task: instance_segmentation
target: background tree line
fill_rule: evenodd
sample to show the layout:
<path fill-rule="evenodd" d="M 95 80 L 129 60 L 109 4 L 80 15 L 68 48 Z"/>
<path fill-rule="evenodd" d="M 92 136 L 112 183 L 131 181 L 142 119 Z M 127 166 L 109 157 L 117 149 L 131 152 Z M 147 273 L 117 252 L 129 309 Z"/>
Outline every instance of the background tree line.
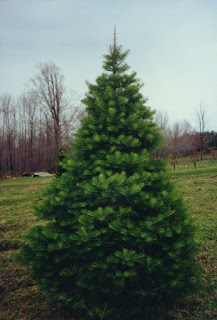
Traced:
<path fill-rule="evenodd" d="M 0 98 L 0 177 L 7 174 L 18 175 L 27 172 L 42 171 L 55 172 L 60 147 L 72 140 L 72 133 L 78 129 L 81 118 L 85 115 L 85 110 L 76 97 L 75 93 L 68 93 L 65 88 L 64 83 L 64 78 L 59 69 L 54 63 L 43 63 L 38 66 L 38 73 L 30 80 L 29 89 L 16 99 L 10 94 L 1 93 Z M 190 155 L 196 168 L 196 161 L 203 158 L 204 152 L 208 147 L 214 158 L 217 158 L 216 150 L 217 144 L 217 132 L 210 132 L 206 130 L 206 118 L 207 114 L 204 106 L 200 104 L 195 113 L 199 130 L 194 130 L 188 121 L 178 122 L 170 126 L 168 116 L 158 111 L 155 119 L 161 133 L 164 137 L 162 146 L 155 152 L 155 156 L 160 157 L 166 157 L 171 156 L 171 162 L 175 168 L 178 157 Z"/>
<path fill-rule="evenodd" d="M 172 164 L 175 170 L 178 158 L 181 157 L 189 156 L 194 164 L 196 169 L 196 162 L 203 159 L 205 153 L 210 153 L 214 159 L 217 159 L 217 133 L 213 131 L 206 130 L 207 124 L 207 112 L 205 107 L 201 103 L 195 111 L 195 118 L 197 125 L 198 130 L 194 129 L 190 122 L 186 120 L 179 122 L 175 122 L 171 127 L 169 124 L 169 119 L 167 115 L 160 112 L 156 112 L 156 122 L 163 136 L 163 141 L 162 145 L 156 152 L 155 156 L 165 158 L 170 156 Z"/>
<path fill-rule="evenodd" d="M 0 94 L 0 176 L 7 174 L 21 174 L 25 172 L 32 172 L 42 170 L 50 172 L 55 172 L 60 147 L 72 139 L 72 132 L 76 130 L 79 125 L 79 121 L 84 114 L 84 110 L 77 100 L 75 94 L 68 94 L 64 86 L 64 78 L 59 69 L 54 63 L 46 63 L 38 65 L 38 73 L 31 79 L 28 90 L 15 100 L 11 94 Z"/>

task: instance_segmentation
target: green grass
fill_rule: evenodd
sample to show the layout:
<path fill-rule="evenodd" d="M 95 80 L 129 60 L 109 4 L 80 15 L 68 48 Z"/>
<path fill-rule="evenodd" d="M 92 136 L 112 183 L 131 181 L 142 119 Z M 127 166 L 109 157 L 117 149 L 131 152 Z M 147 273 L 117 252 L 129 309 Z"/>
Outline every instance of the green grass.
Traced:
<path fill-rule="evenodd" d="M 217 234 L 217 161 L 201 161 L 195 171 L 190 164 L 187 167 L 183 164 L 177 165 L 177 172 L 170 173 L 180 193 L 182 194 L 197 227 L 197 239 L 201 245 L 201 250 L 199 255 L 197 258 L 202 265 L 205 271 L 203 288 L 198 294 L 185 298 L 184 303 L 170 313 L 171 317 L 167 317 L 166 319 L 204 320 L 213 319 L 217 319 Z"/>
<path fill-rule="evenodd" d="M 26 230 L 37 222 L 33 213 L 34 211 L 33 206 L 39 204 L 42 200 L 41 192 L 50 182 L 54 178 L 20 178 L 14 180 L 4 181 L 0 181 L 0 259 L 1 281 L 0 285 L 1 311 L 1 320 L 27 320 L 72 319 L 59 314 L 53 305 L 49 304 L 45 297 L 36 290 L 34 282 L 30 278 L 28 269 L 17 265 L 14 261 L 13 255 L 20 246 L 23 240 L 20 238 L 25 234 Z M 161 318 L 155 320 L 212 320 L 217 319 L 217 307 L 216 303 L 217 289 L 217 258 L 216 254 L 217 234 L 217 161 L 211 160 L 198 161 L 196 171 L 192 163 L 186 158 L 179 161 L 176 172 L 173 172 L 171 166 L 171 178 L 183 197 L 198 228 L 197 239 L 201 244 L 201 251 L 197 258 L 202 265 L 205 271 L 203 278 L 203 286 L 200 292 L 194 295 L 186 297 L 182 303 L 172 307 L 170 311 L 162 314 Z"/>
<path fill-rule="evenodd" d="M 47 186 L 50 179 L 46 178 L 37 178 L 33 179 L 29 178 L 22 178 L 18 179 L 5 181 L 0 181 L 0 210 L 1 214 L 0 223 L 0 233 L 2 234 L 0 240 L 0 249 L 5 247 L 14 248 L 18 247 L 22 241 L 21 237 L 25 234 L 26 230 L 34 223 L 36 219 L 33 213 L 34 211 L 33 206 L 39 203 L 42 199 L 40 195 L 40 190 Z"/>

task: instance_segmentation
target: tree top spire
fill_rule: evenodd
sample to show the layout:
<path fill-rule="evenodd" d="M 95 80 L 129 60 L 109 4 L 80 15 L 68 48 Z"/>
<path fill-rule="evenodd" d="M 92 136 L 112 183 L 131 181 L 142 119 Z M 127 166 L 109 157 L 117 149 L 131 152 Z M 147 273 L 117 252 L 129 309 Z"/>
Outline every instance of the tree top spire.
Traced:
<path fill-rule="evenodd" d="M 118 46 L 117 43 L 116 30 L 116 26 L 114 26 L 114 36 L 113 45 L 110 45 L 109 49 L 109 53 L 106 55 L 104 55 L 104 59 L 105 58 L 103 66 L 106 71 L 109 71 L 113 73 L 114 75 L 120 73 L 118 74 L 123 73 L 129 69 L 129 67 L 125 62 L 125 60 L 129 53 L 129 50 L 124 51 L 122 50 L 122 46 Z"/>
<path fill-rule="evenodd" d="M 116 25 L 114 25 L 114 49 L 116 46 Z"/>

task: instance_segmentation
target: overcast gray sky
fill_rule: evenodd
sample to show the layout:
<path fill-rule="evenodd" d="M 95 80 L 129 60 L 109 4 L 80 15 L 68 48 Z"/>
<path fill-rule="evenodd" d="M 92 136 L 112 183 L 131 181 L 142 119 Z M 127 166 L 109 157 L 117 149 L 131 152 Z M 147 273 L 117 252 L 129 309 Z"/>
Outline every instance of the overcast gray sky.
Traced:
<path fill-rule="evenodd" d="M 116 24 L 118 43 L 123 45 L 124 49 L 130 49 L 130 54 L 127 61 L 144 84 L 142 91 L 143 95 L 149 98 L 149 105 L 153 108 L 167 113 L 171 123 L 187 119 L 195 126 L 195 108 L 202 102 L 206 106 L 208 119 L 208 129 L 217 131 L 217 0 L 0 0 L 0 93 L 8 92 L 17 97 L 25 88 L 29 80 L 36 71 L 36 64 L 51 61 L 58 65 L 65 77 L 65 84 L 68 89 L 74 90 L 82 97 L 87 90 L 86 80 L 93 82 L 102 71 L 103 54 L 107 53 L 107 49 L 113 40 L 113 28 Z"/>

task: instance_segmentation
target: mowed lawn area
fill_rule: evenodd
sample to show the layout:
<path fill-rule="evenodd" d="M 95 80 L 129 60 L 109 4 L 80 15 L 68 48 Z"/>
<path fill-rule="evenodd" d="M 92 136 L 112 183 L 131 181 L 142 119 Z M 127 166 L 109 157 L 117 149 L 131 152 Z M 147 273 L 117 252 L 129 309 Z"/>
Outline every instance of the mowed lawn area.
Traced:
<path fill-rule="evenodd" d="M 37 292 L 34 282 L 29 278 L 29 271 L 26 267 L 21 267 L 14 262 L 13 256 L 23 242 L 22 237 L 31 226 L 38 223 L 34 215 L 34 210 L 33 206 L 39 204 L 43 199 L 43 189 L 47 187 L 53 178 L 20 178 L 12 180 L 0 181 L 0 298 L 1 302 L 0 315 L 0 320 L 29 320 L 38 319 L 42 320 L 73 319 L 73 318 L 60 313 L 56 310 L 54 305 L 49 304 L 46 298 L 39 292 Z M 200 292 L 192 296 L 185 297 L 183 303 L 172 307 L 168 312 L 162 312 L 161 317 L 155 320 L 178 320 L 183 319 L 194 320 L 217 319 L 217 160 L 205 160 L 197 162 L 197 169 L 195 170 L 192 163 L 187 159 L 181 159 L 178 164 L 176 172 L 173 172 L 171 166 L 171 179 L 176 186 L 183 197 L 198 228 L 197 239 L 201 244 L 201 251 L 197 258 L 202 265 L 205 271 L 203 278 L 203 286 Z"/>

